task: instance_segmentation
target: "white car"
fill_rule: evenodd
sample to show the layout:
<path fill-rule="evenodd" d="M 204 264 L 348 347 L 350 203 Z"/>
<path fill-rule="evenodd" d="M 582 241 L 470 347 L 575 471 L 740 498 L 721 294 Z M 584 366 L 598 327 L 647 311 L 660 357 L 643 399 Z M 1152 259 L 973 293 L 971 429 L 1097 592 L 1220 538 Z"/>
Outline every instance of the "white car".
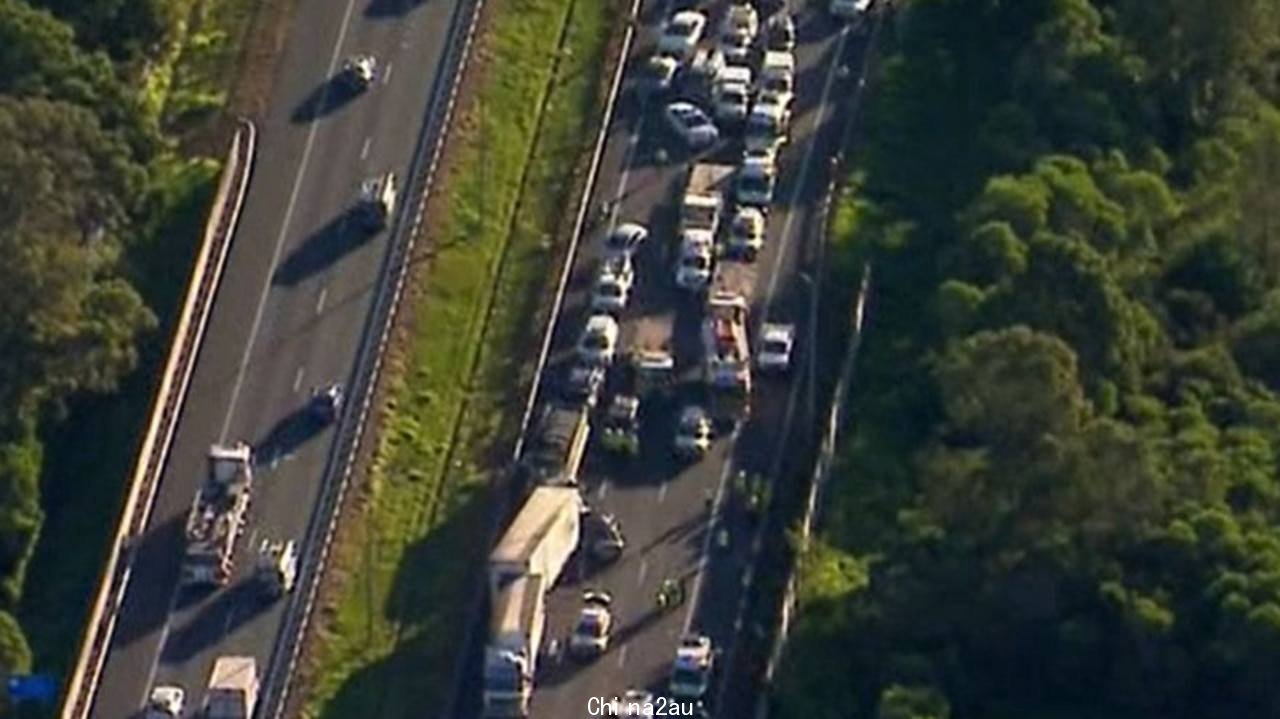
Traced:
<path fill-rule="evenodd" d="M 794 53 L 785 51 L 765 51 L 759 72 L 761 90 L 776 92 L 794 92 L 795 62 Z"/>
<path fill-rule="evenodd" d="M 853 20 L 861 17 L 869 12 L 872 4 L 872 0 L 830 0 L 829 9 L 830 14 L 838 18 L 845 20 Z"/>
<path fill-rule="evenodd" d="M 788 133 L 790 127 L 791 113 L 790 105 L 792 96 L 788 93 L 762 92 L 757 98 L 747 119 L 747 136 L 785 137 Z"/>
<path fill-rule="evenodd" d="M 766 223 L 764 214 L 758 208 L 750 206 L 739 206 L 729 224 L 728 248 L 731 254 L 741 257 L 749 261 L 754 261 L 764 243 Z"/>
<path fill-rule="evenodd" d="M 677 101 L 666 105 L 665 114 L 668 125 L 691 150 L 702 150 L 715 145 L 719 139 L 719 130 L 708 116 L 697 105 L 684 101 Z"/>
<path fill-rule="evenodd" d="M 619 713 L 623 717 L 638 717 L 649 718 L 654 716 L 659 709 L 655 708 L 653 693 L 640 689 L 629 689 L 620 701 Z"/>
<path fill-rule="evenodd" d="M 736 199 L 740 204 L 757 207 L 767 210 L 773 199 L 777 176 L 776 168 L 773 163 L 767 160 L 754 158 L 747 158 L 738 170 L 735 186 Z"/>
<path fill-rule="evenodd" d="M 750 132 L 745 136 L 744 161 L 753 158 L 758 158 L 770 161 L 776 164 L 780 153 L 787 140 L 786 135 L 776 135 L 769 132 Z"/>
<path fill-rule="evenodd" d="M 626 222 L 619 225 L 604 237 L 604 253 L 606 257 L 622 255 L 632 258 L 649 235 L 646 227 L 637 223 Z"/>
<path fill-rule="evenodd" d="M 670 90 L 680 64 L 678 59 L 669 55 L 654 55 L 647 60 L 641 68 L 637 79 L 634 84 L 637 92 L 642 96 L 646 98 L 662 96 Z"/>
<path fill-rule="evenodd" d="M 672 668 L 669 684 L 670 693 L 676 700 L 693 701 L 702 699 L 708 690 L 715 656 L 710 638 L 700 635 L 687 635 L 681 639 Z"/>
<path fill-rule="evenodd" d="M 736 125 L 742 123 L 747 118 L 750 105 L 750 85 L 737 83 L 719 83 L 716 88 L 714 100 L 715 121 L 730 125 Z"/>
<path fill-rule="evenodd" d="M 619 254 L 605 259 L 600 268 L 591 297 L 591 307 L 594 311 L 614 313 L 621 312 L 628 303 L 634 283 L 635 275 L 633 265 L 629 255 Z"/>
<path fill-rule="evenodd" d="M 346 60 L 343 67 L 342 76 L 351 88 L 357 90 L 363 90 L 371 86 L 377 74 L 377 60 L 373 55 L 367 54 L 351 56 Z"/>
<path fill-rule="evenodd" d="M 681 457 L 695 459 L 701 457 L 709 450 L 712 439 L 712 429 L 710 417 L 702 407 L 690 405 L 684 408 L 679 416 L 674 444 L 676 453 Z"/>
<path fill-rule="evenodd" d="M 759 345 L 757 349 L 757 366 L 761 371 L 782 373 L 789 370 L 795 335 L 795 326 L 790 324 L 766 323 L 761 326 Z"/>
<path fill-rule="evenodd" d="M 728 8 L 721 24 L 719 36 L 721 49 L 730 63 L 743 64 L 749 61 L 752 45 L 759 30 L 759 19 L 755 8 L 747 3 L 735 3 Z"/>
<path fill-rule="evenodd" d="M 605 653 L 609 644 L 613 621 L 610 607 L 612 602 L 611 595 L 601 591 L 586 591 L 583 596 L 583 606 L 580 612 L 578 621 L 569 640 L 569 651 L 572 656 L 583 659 L 593 658 Z"/>
<path fill-rule="evenodd" d="M 751 96 L 752 74 L 749 68 L 738 66 L 729 66 L 718 76 L 713 93 L 713 105 L 716 121 L 731 124 L 741 123 L 746 120 L 750 108 Z"/>
<path fill-rule="evenodd" d="M 148 700 L 145 719 L 172 719 L 182 716 L 185 706 L 185 690 L 179 686 L 169 685 L 161 685 L 153 688 Z"/>
<path fill-rule="evenodd" d="M 594 314 L 589 318 L 576 346 L 578 356 L 585 363 L 601 366 L 612 364 L 616 355 L 619 333 L 618 322 L 609 314 Z"/>
<path fill-rule="evenodd" d="M 678 287 L 696 293 L 706 288 L 711 278 L 714 259 L 714 237 L 708 230 L 690 229 L 682 233 L 680 255 L 677 263 L 675 280 Z"/>
<path fill-rule="evenodd" d="M 667 21 L 657 42 L 657 53 L 671 55 L 686 61 L 694 52 L 702 38 L 706 29 L 707 19 L 703 13 L 695 10 L 679 11 Z"/>

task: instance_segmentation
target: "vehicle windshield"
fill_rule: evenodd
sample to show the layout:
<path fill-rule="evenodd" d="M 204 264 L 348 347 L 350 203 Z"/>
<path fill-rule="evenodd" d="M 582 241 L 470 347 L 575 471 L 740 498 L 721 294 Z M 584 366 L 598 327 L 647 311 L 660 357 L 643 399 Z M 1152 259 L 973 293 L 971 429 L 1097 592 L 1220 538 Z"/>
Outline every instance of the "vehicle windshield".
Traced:
<path fill-rule="evenodd" d="M 596 615 L 584 615 L 579 622 L 577 629 L 578 634 L 593 637 L 600 637 L 603 633 L 603 626 Z"/>
<path fill-rule="evenodd" d="M 677 37 L 687 37 L 693 35 L 696 30 L 696 22 L 690 19 L 681 19 L 673 22 L 669 28 L 668 34 Z"/>
<path fill-rule="evenodd" d="M 781 355 L 786 353 L 788 349 L 788 346 L 786 342 L 782 340 L 770 340 L 765 342 L 764 352 L 770 354 L 776 354 Z"/>
<path fill-rule="evenodd" d="M 740 105 L 746 105 L 748 97 L 746 92 L 740 88 L 727 88 L 722 91 L 721 95 L 722 101 L 729 104 Z"/>
<path fill-rule="evenodd" d="M 602 296 L 611 297 L 619 297 L 622 293 L 621 287 L 613 281 L 605 281 L 600 284 L 597 289 L 597 293 Z"/>
<path fill-rule="evenodd" d="M 673 670 L 671 677 L 671 684 L 676 685 L 698 687 L 702 686 L 703 674 L 695 669 L 677 668 Z"/>
<path fill-rule="evenodd" d="M 590 333 L 584 338 L 583 345 L 589 349 L 596 350 L 602 350 L 606 348 L 609 343 L 603 333 Z"/>
<path fill-rule="evenodd" d="M 756 193 L 769 192 L 771 188 L 769 181 L 761 177 L 745 177 L 740 182 L 740 187 L 744 190 L 751 193 Z"/>
<path fill-rule="evenodd" d="M 485 688 L 490 690 L 516 692 L 520 687 L 520 677 L 515 664 L 511 663 L 505 663 L 498 665 L 488 666 L 485 672 Z"/>
<path fill-rule="evenodd" d="M 686 267 L 699 270 L 707 269 L 709 265 L 709 259 L 702 255 L 687 255 L 682 259 L 682 264 Z"/>

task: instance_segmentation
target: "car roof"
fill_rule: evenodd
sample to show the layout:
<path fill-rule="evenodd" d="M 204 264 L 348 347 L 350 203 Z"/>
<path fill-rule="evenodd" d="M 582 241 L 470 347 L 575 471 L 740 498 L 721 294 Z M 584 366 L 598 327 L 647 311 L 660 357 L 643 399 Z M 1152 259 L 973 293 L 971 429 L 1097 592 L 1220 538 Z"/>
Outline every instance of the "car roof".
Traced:
<path fill-rule="evenodd" d="M 706 17 L 702 12 L 695 10 L 684 10 L 676 13 L 671 17 L 671 23 L 705 22 Z"/>

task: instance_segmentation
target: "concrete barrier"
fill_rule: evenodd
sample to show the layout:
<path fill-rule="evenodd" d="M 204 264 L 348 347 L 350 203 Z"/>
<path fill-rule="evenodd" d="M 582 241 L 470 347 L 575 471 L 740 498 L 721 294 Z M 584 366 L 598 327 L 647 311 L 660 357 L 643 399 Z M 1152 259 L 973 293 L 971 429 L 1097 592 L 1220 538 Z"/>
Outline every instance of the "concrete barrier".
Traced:
<path fill-rule="evenodd" d="M 88 716 L 132 571 L 133 547 L 146 528 L 195 363 L 249 183 L 256 147 L 257 130 L 252 122 L 242 119 L 235 135 L 200 246 L 168 356 L 113 541 L 89 615 L 78 658 L 67 685 L 60 719 L 81 719 Z"/>

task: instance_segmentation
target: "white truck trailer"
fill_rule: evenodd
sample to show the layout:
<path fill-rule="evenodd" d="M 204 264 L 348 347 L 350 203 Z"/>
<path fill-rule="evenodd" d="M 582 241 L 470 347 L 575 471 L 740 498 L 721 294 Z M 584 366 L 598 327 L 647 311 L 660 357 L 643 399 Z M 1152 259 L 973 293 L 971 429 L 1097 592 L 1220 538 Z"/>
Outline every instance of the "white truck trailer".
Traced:
<path fill-rule="evenodd" d="M 181 571 L 181 581 L 184 586 L 224 586 L 230 581 L 234 567 L 235 544 L 242 530 L 249 505 L 252 486 L 252 454 L 249 445 L 242 442 L 228 446 L 214 445 L 209 449 L 207 476 L 197 491 L 185 525 L 186 546 Z"/>
<path fill-rule="evenodd" d="M 252 719 L 257 704 L 260 686 L 256 663 L 254 657 L 242 656 L 224 656 L 216 659 L 209 680 L 205 698 L 204 713 L 205 719 Z"/>
<path fill-rule="evenodd" d="M 541 486 L 534 489 L 490 556 L 489 569 L 491 611 L 490 632 L 485 653 L 483 692 L 484 716 L 489 717 L 526 717 L 533 689 L 545 618 L 545 593 L 553 587 L 568 560 L 579 544 L 584 503 L 576 487 Z"/>

